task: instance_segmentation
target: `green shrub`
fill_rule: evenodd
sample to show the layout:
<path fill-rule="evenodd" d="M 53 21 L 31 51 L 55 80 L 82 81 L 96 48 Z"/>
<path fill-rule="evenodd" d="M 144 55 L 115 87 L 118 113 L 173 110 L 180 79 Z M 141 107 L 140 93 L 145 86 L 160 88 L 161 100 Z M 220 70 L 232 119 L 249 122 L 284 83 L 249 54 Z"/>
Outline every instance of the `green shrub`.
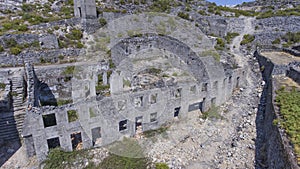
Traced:
<path fill-rule="evenodd" d="M 11 23 L 3 23 L 2 26 L 4 29 L 5 30 L 9 30 L 13 28 L 13 24 Z"/>
<path fill-rule="evenodd" d="M 207 14 L 205 10 L 200 10 L 197 12 L 201 15 L 206 16 Z"/>
<path fill-rule="evenodd" d="M 255 39 L 255 37 L 256 36 L 247 34 L 243 36 L 243 40 L 239 43 L 242 45 L 245 45 L 250 43 L 254 41 Z"/>
<path fill-rule="evenodd" d="M 74 102 L 71 100 L 58 100 L 57 103 L 58 106 L 60 106 L 68 104 Z"/>
<path fill-rule="evenodd" d="M 23 3 L 21 7 L 22 10 L 27 13 L 30 12 L 34 11 L 36 9 L 35 5 L 31 4 Z"/>
<path fill-rule="evenodd" d="M 287 43 L 291 44 L 295 43 L 299 43 L 300 41 L 300 32 L 294 32 L 296 33 L 291 32 L 287 32 L 286 34 L 282 36 L 283 40 L 285 40 Z"/>
<path fill-rule="evenodd" d="M 168 165 L 165 163 L 156 163 L 155 165 L 155 169 L 169 169 Z"/>
<path fill-rule="evenodd" d="M 272 40 L 272 44 L 280 44 L 281 41 L 280 38 L 275 39 L 273 42 Z"/>
<path fill-rule="evenodd" d="M 4 39 L 4 42 L 8 48 L 15 47 L 17 46 L 17 43 L 15 39 L 11 38 L 9 39 Z"/>
<path fill-rule="evenodd" d="M 170 10 L 173 3 L 174 4 L 175 2 L 171 0 L 155 0 L 154 2 L 153 0 L 153 4 L 150 7 L 151 11 L 154 12 L 165 12 Z"/>
<path fill-rule="evenodd" d="M 188 20 L 189 18 L 189 14 L 187 13 L 182 12 L 178 12 L 177 16 L 184 19 Z"/>
<path fill-rule="evenodd" d="M 64 75 L 72 75 L 75 69 L 75 66 L 67 66 L 66 69 L 61 73 Z"/>
<path fill-rule="evenodd" d="M 18 26 L 17 29 L 19 31 L 20 31 L 24 32 L 28 30 L 28 29 L 27 25 L 22 24 Z"/>
<path fill-rule="evenodd" d="M 3 52 L 4 50 L 3 46 L 0 45 L 0 52 Z"/>
<path fill-rule="evenodd" d="M 233 32 L 228 32 L 226 36 L 225 37 L 226 40 L 228 44 L 231 43 L 232 39 L 236 37 L 237 36 L 239 36 L 239 33 Z"/>
<path fill-rule="evenodd" d="M 214 47 L 219 50 L 223 50 L 225 47 L 225 43 L 222 38 L 217 38 L 217 45 Z"/>
<path fill-rule="evenodd" d="M 76 45 L 77 48 L 83 48 L 84 46 L 81 42 L 77 42 Z"/>
<path fill-rule="evenodd" d="M 103 26 L 107 24 L 107 22 L 104 18 L 100 18 L 99 21 L 100 25 Z"/>
<path fill-rule="evenodd" d="M 10 54 L 17 55 L 23 51 L 19 48 L 17 47 L 13 47 L 11 48 L 10 49 Z"/>
<path fill-rule="evenodd" d="M 72 40 L 80 40 L 81 39 L 83 35 L 81 31 L 82 30 L 74 29 L 70 31 L 72 32 L 68 34 L 67 33 L 66 37 Z"/>
<path fill-rule="evenodd" d="M 6 85 L 5 83 L 0 83 L 0 89 L 5 89 Z"/>
<path fill-rule="evenodd" d="M 78 120 L 78 115 L 76 110 L 68 110 L 67 112 L 68 118 L 68 122 L 72 122 Z"/>

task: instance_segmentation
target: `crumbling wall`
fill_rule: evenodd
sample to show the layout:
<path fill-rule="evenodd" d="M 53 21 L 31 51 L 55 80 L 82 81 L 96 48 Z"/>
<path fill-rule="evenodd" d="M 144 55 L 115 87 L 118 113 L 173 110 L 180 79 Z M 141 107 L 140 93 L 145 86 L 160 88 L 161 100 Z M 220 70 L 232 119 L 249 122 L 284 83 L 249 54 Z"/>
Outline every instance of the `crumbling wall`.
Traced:
<path fill-rule="evenodd" d="M 289 143 L 289 141 L 284 133 L 284 131 L 277 126 L 273 124 L 273 120 L 277 117 L 279 113 L 279 109 L 276 107 L 274 102 L 275 98 L 275 93 L 276 89 L 274 87 L 274 83 L 272 79 L 272 76 L 276 67 L 270 60 L 260 54 L 256 51 L 254 55 L 258 60 L 261 67 L 263 67 L 262 72 L 263 78 L 266 83 L 260 105 L 264 107 L 263 122 L 264 125 L 262 130 L 264 134 L 263 137 L 263 142 L 264 146 L 260 149 L 256 150 L 259 155 L 264 159 L 263 163 L 269 168 L 273 168 L 277 169 L 286 168 L 286 169 L 293 168 L 298 168 L 295 159 L 292 154 L 293 150 Z"/>
<path fill-rule="evenodd" d="M 81 49 L 55 49 L 53 50 L 49 50 L 35 51 L 31 52 L 21 53 L 17 55 L 3 54 L 5 53 L 0 54 L 0 65 L 3 66 L 12 66 L 23 65 L 25 61 L 26 62 L 30 61 L 30 62 L 35 64 L 46 63 L 56 63 L 59 61 L 59 57 L 61 56 L 68 57 L 68 60 L 72 61 L 72 60 L 76 59 L 76 56 L 79 56 L 80 50 Z"/>

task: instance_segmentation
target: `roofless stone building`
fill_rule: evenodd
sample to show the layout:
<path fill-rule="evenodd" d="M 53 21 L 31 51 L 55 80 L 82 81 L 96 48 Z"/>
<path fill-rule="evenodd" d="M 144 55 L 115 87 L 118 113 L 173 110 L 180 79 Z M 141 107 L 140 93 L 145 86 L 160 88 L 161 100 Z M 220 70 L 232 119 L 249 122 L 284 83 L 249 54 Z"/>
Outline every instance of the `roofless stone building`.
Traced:
<path fill-rule="evenodd" d="M 129 15 L 113 20 L 92 35 L 87 43 L 87 49 L 82 54 L 77 63 L 73 65 L 68 64 L 33 67 L 29 62 L 25 64 L 25 68 L 16 73 L 12 72 L 13 76 L 20 77 L 20 84 L 23 93 L 23 97 L 27 98 L 26 111 L 22 135 L 29 156 L 37 155 L 39 160 L 45 159 L 51 148 L 60 147 L 68 151 L 84 148 L 88 148 L 107 145 L 119 140 L 125 136 L 133 136 L 138 132 L 156 129 L 165 123 L 171 121 L 175 118 L 179 120 L 186 117 L 189 112 L 200 111 L 206 111 L 213 105 L 219 106 L 230 97 L 234 89 L 244 84 L 246 73 L 243 68 L 233 68 L 220 62 L 217 54 L 214 50 L 210 40 L 196 27 L 189 22 L 172 16 L 151 13 L 147 14 Z M 81 0 L 74 3 L 75 16 L 84 19 L 93 19 L 97 18 L 95 2 L 90 0 Z M 59 103 L 69 103 L 64 105 Z"/>

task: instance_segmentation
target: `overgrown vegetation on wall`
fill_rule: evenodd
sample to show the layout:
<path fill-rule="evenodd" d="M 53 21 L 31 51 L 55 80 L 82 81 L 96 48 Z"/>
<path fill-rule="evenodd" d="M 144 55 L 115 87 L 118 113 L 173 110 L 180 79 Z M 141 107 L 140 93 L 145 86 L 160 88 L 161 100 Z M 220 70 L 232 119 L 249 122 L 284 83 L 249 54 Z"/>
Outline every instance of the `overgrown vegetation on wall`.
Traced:
<path fill-rule="evenodd" d="M 257 13 L 256 16 L 257 14 L 257 19 L 261 19 L 268 18 L 276 16 L 300 16 L 300 6 L 299 6 L 295 8 L 292 8 L 281 10 L 274 11 L 274 9 L 271 9 L 264 12 Z"/>
<path fill-rule="evenodd" d="M 46 23 L 48 22 L 71 18 L 73 17 L 73 0 L 68 0 L 66 1 L 61 1 L 64 3 L 60 9 L 61 10 L 53 10 L 52 11 L 51 6 L 54 2 L 55 1 L 50 1 L 44 4 L 37 3 L 35 4 L 31 4 L 25 3 L 21 6 L 21 10 L 17 11 L 13 11 L 9 10 L 1 11 L 0 12 L 6 14 L 6 16 L 4 17 L 0 17 L 0 25 L 2 25 L 2 28 L 0 28 L 0 35 L 1 35 L 8 32 L 19 33 L 23 33 L 27 31 L 28 31 L 28 26 L 42 23 Z"/>
<path fill-rule="evenodd" d="M 12 38 L 6 38 L 8 39 L 4 39 L 4 44 L 5 48 L 1 46 L 0 48 L 0 52 L 6 51 L 13 55 L 16 55 L 20 53 L 25 49 L 34 49 L 36 50 L 40 48 L 40 46 L 39 41 L 34 41 L 30 43 L 28 43 L 18 44 L 16 40 Z"/>
<path fill-rule="evenodd" d="M 279 105 L 280 109 L 280 118 L 273 121 L 274 124 L 277 124 L 285 130 L 289 137 L 294 148 L 295 152 L 299 157 L 300 155 L 300 104 L 300 92 L 298 91 L 294 88 L 290 91 L 286 90 L 283 86 L 281 89 L 277 91 L 276 102 Z M 298 164 L 300 164 L 300 160 L 298 157 Z"/>

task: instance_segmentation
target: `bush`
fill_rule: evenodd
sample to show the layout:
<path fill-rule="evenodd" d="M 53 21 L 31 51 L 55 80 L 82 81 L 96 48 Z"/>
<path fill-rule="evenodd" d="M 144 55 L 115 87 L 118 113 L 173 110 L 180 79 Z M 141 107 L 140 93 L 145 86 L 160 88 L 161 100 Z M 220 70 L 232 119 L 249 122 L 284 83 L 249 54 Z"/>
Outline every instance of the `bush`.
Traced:
<path fill-rule="evenodd" d="M 225 43 L 222 38 L 217 38 L 217 44 L 215 48 L 219 50 L 223 50 L 225 47 Z"/>
<path fill-rule="evenodd" d="M 282 37 L 287 43 L 291 44 L 295 43 L 299 43 L 300 41 L 300 32 L 292 33 L 293 32 L 288 32 L 283 36 Z"/>
<path fill-rule="evenodd" d="M 6 85 L 7 84 L 1 83 L 0 84 L 0 89 L 5 89 Z"/>
<path fill-rule="evenodd" d="M 189 18 L 189 14 L 187 13 L 182 12 L 178 12 L 178 15 L 177 16 L 184 19 L 188 20 Z"/>
<path fill-rule="evenodd" d="M 9 30 L 13 28 L 13 24 L 11 23 L 3 23 L 2 25 L 4 29 L 5 30 Z"/>
<path fill-rule="evenodd" d="M 207 14 L 205 10 L 200 10 L 197 12 L 201 15 L 206 16 Z"/>
<path fill-rule="evenodd" d="M 18 26 L 17 29 L 19 31 L 20 31 L 24 32 L 28 30 L 28 29 L 27 25 L 22 24 Z"/>
<path fill-rule="evenodd" d="M 272 44 L 280 44 L 281 41 L 280 38 L 275 39 L 273 42 L 272 40 Z"/>
<path fill-rule="evenodd" d="M 17 47 L 13 47 L 11 48 L 10 49 L 10 54 L 17 55 L 23 51 L 19 48 Z"/>
<path fill-rule="evenodd" d="M 100 18 L 99 21 L 100 25 L 103 26 L 107 24 L 107 22 L 104 18 Z"/>
<path fill-rule="evenodd" d="M 154 2 L 153 0 L 153 4 L 150 7 L 151 11 L 154 12 L 165 12 L 169 10 L 170 10 L 171 6 L 174 2 L 175 1 L 169 0 L 155 0 Z"/>
<path fill-rule="evenodd" d="M 74 102 L 71 100 L 58 100 L 57 103 L 58 106 L 60 106 Z"/>
<path fill-rule="evenodd" d="M 75 69 L 75 66 L 67 66 L 66 69 L 61 73 L 64 75 L 72 75 Z"/>
<path fill-rule="evenodd" d="M 4 42 L 8 48 L 15 47 L 17 46 L 17 43 L 15 39 L 11 38 L 9 39 L 4 39 Z"/>
<path fill-rule="evenodd" d="M 156 163 L 155 165 L 155 169 L 169 169 L 168 165 L 165 163 Z"/>
<path fill-rule="evenodd" d="M 76 110 L 69 110 L 67 111 L 68 117 L 68 121 L 71 122 L 78 120 L 78 115 Z"/>
<path fill-rule="evenodd" d="M 68 34 L 67 33 L 66 37 L 72 40 L 80 40 L 81 39 L 83 35 L 81 31 L 82 30 L 74 29 L 70 31 L 72 32 Z"/>
<path fill-rule="evenodd" d="M 0 52 L 3 52 L 4 50 L 3 46 L 0 45 Z"/>
<path fill-rule="evenodd" d="M 239 36 L 239 33 L 233 32 L 228 32 L 226 36 L 225 37 L 225 38 L 227 42 L 227 43 L 231 43 L 232 39 L 236 37 L 237 36 Z"/>
<path fill-rule="evenodd" d="M 247 34 L 243 36 L 243 39 L 240 44 L 243 45 L 249 44 L 250 43 L 254 41 L 255 39 L 255 37 L 256 36 Z"/>

